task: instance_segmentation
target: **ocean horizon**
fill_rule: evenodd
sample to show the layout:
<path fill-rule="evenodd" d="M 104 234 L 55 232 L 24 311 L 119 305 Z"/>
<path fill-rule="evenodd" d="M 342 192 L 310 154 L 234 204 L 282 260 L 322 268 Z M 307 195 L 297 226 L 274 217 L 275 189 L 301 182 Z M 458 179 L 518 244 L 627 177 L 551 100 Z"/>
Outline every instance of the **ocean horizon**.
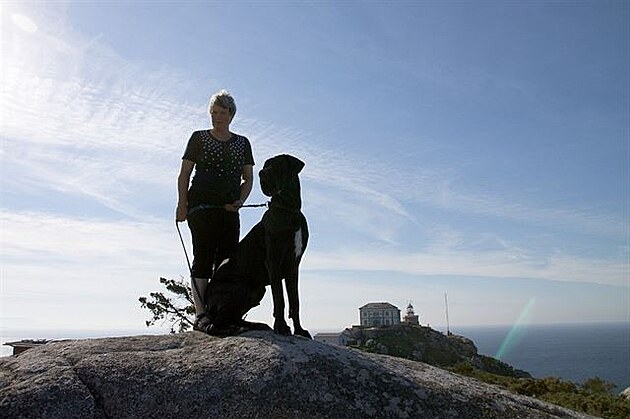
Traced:
<path fill-rule="evenodd" d="M 452 328 L 451 332 L 470 338 L 476 345 L 480 354 L 491 356 L 501 360 L 516 368 L 527 371 L 536 378 L 541 378 L 553 376 L 579 384 L 588 379 L 597 377 L 615 385 L 616 394 L 630 386 L 630 322 L 601 322 L 603 323 L 528 325 L 522 325 L 517 327 L 505 326 L 465 326 Z"/>
<path fill-rule="evenodd" d="M 497 358 L 514 367 L 528 372 L 537 378 L 553 376 L 579 384 L 590 378 L 597 377 L 614 385 L 617 393 L 630 386 L 630 322 L 601 322 L 603 323 L 530 325 L 510 326 L 453 326 L 450 331 L 455 334 L 465 336 L 473 341 L 481 354 Z M 26 339 L 79 339 L 168 333 L 166 329 L 151 328 L 139 329 L 102 330 L 29 330 L 19 331 L 3 330 L 0 339 L 0 356 L 10 356 L 13 349 L 4 343 Z M 319 331 L 312 329 L 313 335 Z"/>

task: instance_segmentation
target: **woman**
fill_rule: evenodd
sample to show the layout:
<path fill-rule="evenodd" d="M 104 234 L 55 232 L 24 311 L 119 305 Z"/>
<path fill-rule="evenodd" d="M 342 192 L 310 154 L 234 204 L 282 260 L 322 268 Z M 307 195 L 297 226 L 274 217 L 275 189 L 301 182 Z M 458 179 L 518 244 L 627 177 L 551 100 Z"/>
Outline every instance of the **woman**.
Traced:
<path fill-rule="evenodd" d="M 183 156 L 178 181 L 178 201 L 175 221 L 180 222 L 187 220 L 192 236 L 194 258 L 191 275 L 193 298 L 197 317 L 193 329 L 205 331 L 211 320 L 206 315 L 205 293 L 208 283 L 214 271 L 222 261 L 229 257 L 235 249 L 239 239 L 240 225 L 238 210 L 248 197 L 252 189 L 254 161 L 250 141 L 245 137 L 230 132 L 230 125 L 236 112 L 236 106 L 233 98 L 225 89 L 211 96 L 209 106 L 212 128 L 208 130 L 195 131 L 189 140 Z M 191 185 L 190 179 L 193 168 L 195 172 Z"/>

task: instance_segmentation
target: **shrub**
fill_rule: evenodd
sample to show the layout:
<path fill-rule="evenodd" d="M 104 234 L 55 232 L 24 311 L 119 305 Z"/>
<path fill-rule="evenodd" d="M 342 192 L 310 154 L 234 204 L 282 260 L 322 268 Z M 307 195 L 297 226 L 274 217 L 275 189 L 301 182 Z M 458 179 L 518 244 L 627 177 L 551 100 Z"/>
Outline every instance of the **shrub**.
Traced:
<path fill-rule="evenodd" d="M 614 384 L 609 383 L 597 377 L 589 379 L 580 385 L 555 377 L 548 377 L 539 379 L 533 378 L 517 378 L 502 376 L 482 371 L 477 369 L 469 363 L 460 363 L 449 369 L 458 374 L 473 377 L 487 383 L 499 385 L 515 393 L 529 396 L 573 410 L 591 415 L 612 419 L 625 419 L 630 418 L 630 400 L 621 396 L 613 395 Z"/>

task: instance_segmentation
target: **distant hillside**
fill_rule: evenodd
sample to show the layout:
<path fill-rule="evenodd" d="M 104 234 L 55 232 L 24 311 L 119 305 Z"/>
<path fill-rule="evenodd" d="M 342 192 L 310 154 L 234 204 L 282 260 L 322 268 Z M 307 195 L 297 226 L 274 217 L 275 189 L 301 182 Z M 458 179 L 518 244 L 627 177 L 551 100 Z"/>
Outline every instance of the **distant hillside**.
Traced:
<path fill-rule="evenodd" d="M 394 326 L 365 328 L 361 327 L 354 327 L 343 332 L 349 339 L 351 346 L 369 352 L 383 354 L 423 362 L 443 368 L 453 367 L 459 364 L 466 363 L 482 371 L 509 377 L 524 378 L 532 377 L 528 372 L 514 368 L 506 363 L 484 355 L 480 355 L 472 340 L 462 336 L 454 335 L 447 336 L 428 327 L 402 324 Z"/>

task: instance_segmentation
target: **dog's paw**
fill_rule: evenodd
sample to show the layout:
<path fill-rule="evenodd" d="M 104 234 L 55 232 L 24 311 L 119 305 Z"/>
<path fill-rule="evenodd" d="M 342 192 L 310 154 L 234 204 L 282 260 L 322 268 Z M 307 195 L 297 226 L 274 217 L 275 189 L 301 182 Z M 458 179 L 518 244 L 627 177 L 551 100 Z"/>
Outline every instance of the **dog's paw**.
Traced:
<path fill-rule="evenodd" d="M 299 328 L 301 329 L 295 329 L 294 335 L 301 336 L 310 339 L 312 339 L 312 337 L 310 333 L 307 330 Z"/>
<path fill-rule="evenodd" d="M 268 325 L 263 323 L 253 322 L 242 321 L 240 324 L 243 328 L 250 330 L 263 331 L 271 331 L 272 329 Z"/>
<path fill-rule="evenodd" d="M 220 337 L 235 336 L 240 333 L 241 329 L 238 325 L 231 325 L 231 324 L 220 326 L 215 325 L 217 324 L 212 324 L 206 329 L 206 333 L 211 336 Z"/>
<path fill-rule="evenodd" d="M 285 335 L 291 335 L 291 330 L 284 320 L 276 320 L 274 323 L 274 331 L 276 334 Z"/>

